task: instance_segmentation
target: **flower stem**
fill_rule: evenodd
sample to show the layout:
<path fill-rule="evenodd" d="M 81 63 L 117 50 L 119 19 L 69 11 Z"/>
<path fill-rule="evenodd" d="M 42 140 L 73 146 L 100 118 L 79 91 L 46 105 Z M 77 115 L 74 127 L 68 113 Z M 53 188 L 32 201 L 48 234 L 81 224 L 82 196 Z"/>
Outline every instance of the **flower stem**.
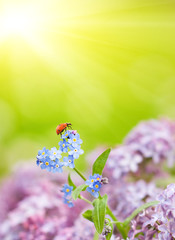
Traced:
<path fill-rule="evenodd" d="M 88 203 L 92 205 L 92 202 L 85 198 L 81 195 L 80 194 L 80 199 L 81 199 Z"/>
<path fill-rule="evenodd" d="M 76 168 L 74 168 L 74 169 L 81 178 L 85 181 L 86 181 L 86 179 L 82 173 Z"/>
<path fill-rule="evenodd" d="M 124 239 L 128 238 L 127 237 L 126 231 L 125 230 L 123 226 L 122 227 L 122 223 L 120 223 L 110 209 L 108 205 L 106 209 L 107 210 L 107 214 L 113 219 L 111 220 L 114 220 L 116 226 L 118 231 L 119 231 Z"/>

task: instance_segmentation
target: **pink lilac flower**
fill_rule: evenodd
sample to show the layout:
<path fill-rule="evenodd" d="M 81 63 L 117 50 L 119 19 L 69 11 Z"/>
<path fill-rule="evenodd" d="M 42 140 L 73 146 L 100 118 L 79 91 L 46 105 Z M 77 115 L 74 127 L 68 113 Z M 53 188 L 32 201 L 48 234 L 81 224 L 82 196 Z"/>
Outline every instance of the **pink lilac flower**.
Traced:
<path fill-rule="evenodd" d="M 80 239 L 84 240 L 88 240 L 93 239 L 95 231 L 95 227 L 94 227 L 93 223 L 92 223 L 88 221 L 85 223 L 84 219 L 81 217 L 80 217 L 76 220 L 73 230 L 72 239 L 76 240 L 80 240 Z"/>
<path fill-rule="evenodd" d="M 143 158 L 152 158 L 153 162 L 157 164 L 164 160 L 167 160 L 169 166 L 173 166 L 175 159 L 175 141 L 174 134 L 175 122 L 168 121 L 162 120 L 149 120 L 151 121 L 147 121 L 139 123 L 128 135 L 125 140 L 124 143 L 128 145 L 132 145 L 134 143 L 141 147 L 137 149 L 141 152 Z"/>
<path fill-rule="evenodd" d="M 170 167 L 175 163 L 175 122 L 170 121 L 162 119 L 164 120 L 153 120 L 142 122 L 131 131 L 126 138 L 123 145 L 119 145 L 112 150 L 107 163 L 107 171 L 109 171 L 113 178 L 118 179 L 130 173 L 134 173 L 138 177 L 143 176 L 146 180 L 147 176 L 144 174 L 148 172 L 151 179 L 153 175 L 159 177 L 165 175 L 161 169 L 161 164 L 165 159 Z"/>
<path fill-rule="evenodd" d="M 122 221 L 130 215 L 134 210 L 142 205 L 146 202 L 148 202 L 154 200 L 159 192 L 160 192 L 160 189 L 156 188 L 155 184 L 153 183 L 147 183 L 143 180 L 139 180 L 139 181 L 132 183 L 128 183 L 124 181 L 117 181 L 117 183 L 112 183 L 115 185 L 108 185 L 108 188 L 106 188 L 106 193 L 110 194 L 109 203 L 114 213 L 118 218 L 121 222 Z"/>
<path fill-rule="evenodd" d="M 8 214 L 5 220 L 0 227 L 0 235 L 2 239 L 11 239 L 15 240 L 41 239 L 47 240 L 52 239 L 55 235 L 59 234 L 59 227 L 63 227 L 68 225 L 68 220 L 66 216 L 68 214 L 68 210 L 64 206 L 60 200 L 54 196 L 49 194 L 44 193 L 37 196 L 31 196 L 26 198 L 17 205 L 19 206 Z"/>
<path fill-rule="evenodd" d="M 50 240 L 60 236 L 62 229 L 74 227 L 74 221 L 78 218 L 80 213 L 86 204 L 82 200 L 77 200 L 75 204 L 74 211 L 70 211 L 69 207 L 64 204 L 62 200 L 62 194 L 59 190 L 64 180 L 61 178 L 59 183 L 59 178 L 53 177 L 54 174 L 40 174 L 40 170 L 36 168 L 33 168 L 31 164 L 27 164 L 27 167 L 20 166 L 20 168 L 11 178 L 4 182 L 4 183 L 0 190 L 0 203 L 1 207 L 0 212 L 0 239 L 7 240 Z"/>
<path fill-rule="evenodd" d="M 113 177 L 113 178 L 118 179 L 127 173 L 131 171 L 131 172 L 135 172 L 138 170 L 139 164 L 140 163 L 142 162 L 142 157 L 139 152 L 136 151 L 134 146 L 127 146 L 121 145 L 112 150 L 109 156 L 107 163 L 107 169 L 108 167 L 110 171 L 111 169 L 111 173 Z"/>
<path fill-rule="evenodd" d="M 169 184 L 166 189 L 157 196 L 157 200 L 161 202 L 155 207 L 151 207 L 142 213 L 138 215 L 135 219 L 131 224 L 131 229 L 129 233 L 129 237 L 130 236 L 132 240 L 137 234 L 137 239 L 144 239 L 149 240 L 153 239 L 164 240 L 171 240 L 175 238 L 175 184 Z"/>

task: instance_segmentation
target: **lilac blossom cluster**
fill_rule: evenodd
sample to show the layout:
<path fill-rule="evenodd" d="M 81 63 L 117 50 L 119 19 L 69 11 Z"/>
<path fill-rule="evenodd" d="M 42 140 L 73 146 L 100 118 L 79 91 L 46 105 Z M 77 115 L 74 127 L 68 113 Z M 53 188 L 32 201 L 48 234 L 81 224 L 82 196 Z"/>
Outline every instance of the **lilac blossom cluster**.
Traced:
<path fill-rule="evenodd" d="M 148 165 L 148 171 L 156 172 L 156 164 L 161 164 L 165 159 L 170 167 L 175 163 L 175 122 L 168 120 L 153 120 L 142 122 L 135 127 L 128 135 L 125 139 L 123 145 L 118 146 L 112 150 L 107 164 L 107 168 L 112 171 L 113 178 L 118 179 L 123 176 L 130 172 L 136 173 L 139 169 L 139 166 L 144 162 L 150 163 L 151 160 L 153 166 L 152 170 Z"/>
<path fill-rule="evenodd" d="M 25 167 L 20 167 L 16 174 L 10 180 L 6 181 L 0 195 L 0 202 L 2 209 L 6 205 L 10 207 L 5 213 L 0 225 L 0 239 L 21 240 L 35 239 L 42 240 L 48 240 L 52 239 L 61 240 L 69 240 L 73 239 L 78 240 L 88 240 L 93 238 L 95 231 L 93 224 L 85 220 L 81 217 L 79 215 L 85 205 L 82 201 L 76 201 L 74 211 L 70 211 L 62 202 L 62 194 L 59 194 L 58 188 L 66 179 L 57 180 L 51 176 L 41 173 L 34 168 L 30 164 Z M 125 183 L 121 181 L 119 185 L 111 186 L 109 184 L 106 190 L 110 197 L 109 204 L 116 215 L 121 220 L 129 216 L 132 211 L 146 201 L 152 200 L 158 191 L 154 185 L 155 184 L 146 184 L 143 180 L 136 183 Z M 72 192 L 72 188 L 65 184 L 61 191 L 67 196 Z M 12 204 L 8 201 L 14 200 L 15 195 L 20 197 Z M 118 233 L 114 234 L 118 239 L 122 239 Z M 94 176 L 97 178 L 102 176 Z M 12 188 L 14 191 L 10 192 Z M 115 239 L 113 236 L 111 239 Z"/>
<path fill-rule="evenodd" d="M 73 168 L 75 167 L 74 162 L 74 160 L 79 158 L 79 155 L 83 154 L 84 151 L 81 148 L 82 141 L 80 138 L 79 134 L 74 130 L 67 130 L 61 137 L 62 139 L 59 143 L 59 150 L 55 147 L 51 148 L 51 150 L 45 148 L 45 147 L 41 150 L 38 151 L 37 159 L 36 164 L 42 168 L 40 169 L 46 169 L 47 171 L 55 173 L 56 172 L 62 173 L 63 171 L 63 166 Z M 68 156 L 63 157 L 63 161 L 61 161 L 62 155 L 62 153 L 68 153 Z"/>
<path fill-rule="evenodd" d="M 143 180 L 139 180 L 139 181 L 133 183 L 129 183 L 124 181 L 117 182 L 116 187 L 110 186 L 106 189 L 106 193 L 111 194 L 112 191 L 112 198 L 109 199 L 109 203 L 114 213 L 118 218 L 121 222 L 122 221 L 130 215 L 134 210 L 142 205 L 147 202 L 154 201 L 158 193 L 160 193 L 160 189 L 156 187 L 154 183 L 147 183 Z"/>
<path fill-rule="evenodd" d="M 153 164 L 160 164 L 166 159 L 171 167 L 174 162 L 174 146 L 175 124 L 167 120 L 151 121 L 140 123 L 126 138 L 124 144 L 113 149 L 107 162 L 104 172 L 95 173 L 94 167 L 93 173 L 87 180 L 83 176 L 84 184 L 76 188 L 77 182 L 73 183 L 71 178 L 68 178 L 69 185 L 65 183 L 67 178 L 51 174 L 57 172 L 62 172 L 64 166 L 75 168 L 75 172 L 79 172 L 75 167 L 74 160 L 79 158 L 79 155 L 83 153 L 81 146 L 82 141 L 76 131 L 72 130 L 66 131 L 61 137 L 59 144 L 59 149 L 53 148 L 50 150 L 44 148 L 38 152 L 37 159 L 37 165 L 51 173 L 46 176 L 46 173 L 30 166 L 26 168 L 20 167 L 10 179 L 6 180 L 0 190 L 0 239 L 7 240 L 73 240 L 85 240 L 94 239 L 94 235 L 96 231 L 94 226 L 95 222 L 94 213 L 90 208 L 88 212 L 92 212 L 92 217 L 88 216 L 90 221 L 83 219 L 80 213 L 84 212 L 88 202 L 92 208 L 94 203 L 86 199 L 86 191 L 81 197 L 79 189 L 85 189 L 95 197 L 96 205 L 103 197 L 98 193 L 104 194 L 104 189 L 100 187 L 108 182 L 108 178 L 112 177 L 109 185 L 105 190 L 108 196 L 108 204 L 105 209 L 106 217 L 109 217 L 109 221 L 120 222 L 124 222 L 127 217 L 131 216 L 134 210 L 138 208 L 144 204 L 157 199 L 159 203 L 140 212 L 130 223 L 126 230 L 127 236 L 123 238 L 120 230 L 114 227 L 114 232 L 110 224 L 102 230 L 102 235 L 107 236 L 111 233 L 111 240 L 117 239 L 118 240 L 171 240 L 175 239 L 175 184 L 171 184 L 163 191 L 155 186 L 154 182 L 146 182 L 142 180 L 131 179 L 135 182 L 128 182 L 129 178 L 122 178 L 129 173 L 137 173 L 142 168 L 148 175 L 147 169 L 143 163 L 151 159 Z M 109 215 L 111 209 L 113 216 L 118 217 L 116 221 Z M 65 154 L 69 154 L 66 158 L 61 156 Z M 76 198 L 75 205 L 71 200 Z M 99 239 L 105 239 L 100 234 Z M 62 187 L 61 193 L 58 189 Z M 74 207 L 72 211 L 68 208 Z M 90 222 L 93 218 L 94 224 Z M 76 190 L 78 190 L 76 197 L 75 194 Z M 102 178 L 101 174 L 106 177 Z M 84 199 L 86 203 L 82 201 Z"/>
<path fill-rule="evenodd" d="M 130 240 L 134 239 L 138 239 L 140 240 L 144 239 L 153 240 L 151 239 L 158 240 L 171 240 L 175 238 L 175 184 L 169 184 L 166 189 L 157 196 L 157 199 L 160 203 L 155 207 L 151 207 L 141 213 L 132 221 L 131 225 L 131 229 L 129 233 Z"/>
<path fill-rule="evenodd" d="M 34 167 L 32 162 L 31 164 L 21 164 L 15 169 L 14 173 L 10 178 L 6 179 L 0 189 L 0 239 L 7 240 L 62 240 L 86 240 L 93 239 L 95 232 L 95 228 L 91 222 L 85 220 L 80 214 L 87 208 L 87 204 L 80 200 L 76 200 L 73 212 L 62 202 L 62 193 L 59 192 L 59 189 L 66 180 L 65 178 L 56 177 L 56 175 L 47 174 Z M 65 185 L 62 189 L 66 195 L 70 192 L 72 192 L 72 187 Z M 100 240 L 105 239 L 100 236 Z M 67 191 L 68 188 L 71 191 Z"/>
<path fill-rule="evenodd" d="M 62 195 L 59 191 L 59 187 L 67 180 L 64 178 L 56 178 L 55 175 L 47 175 L 38 169 L 33 167 L 33 163 L 30 164 L 20 165 L 11 177 L 4 182 L 0 189 L 0 239 L 7 240 L 52 240 L 50 239 L 58 240 L 62 239 L 71 240 L 73 235 L 81 237 L 77 239 L 83 238 L 83 228 L 85 229 L 88 224 L 80 223 L 82 231 L 77 233 L 78 225 L 78 221 L 83 222 L 80 218 L 80 213 L 86 205 L 83 201 L 77 200 L 74 207 L 74 211 L 71 211 L 62 201 Z M 91 229 L 88 236 L 93 236 L 95 231 L 92 224 Z M 91 239 L 87 237 L 86 240 Z"/>
<path fill-rule="evenodd" d="M 173 123 L 175 128 L 175 123 L 166 121 L 164 119 L 162 120 L 151 120 L 146 122 L 142 122 L 131 131 L 128 135 L 125 140 L 125 144 L 129 145 L 136 144 L 140 146 L 138 150 L 144 158 L 152 158 L 153 162 L 157 164 L 164 160 L 167 160 L 169 166 L 172 166 L 174 164 L 175 156 L 175 140 L 174 136 L 175 132 L 173 129 Z"/>
<path fill-rule="evenodd" d="M 92 223 L 85 220 L 80 214 L 87 205 L 87 204 L 80 200 L 76 200 L 73 212 L 62 202 L 63 195 L 59 191 L 59 189 L 66 180 L 66 178 L 51 174 L 48 175 L 47 172 L 41 172 L 38 168 L 33 167 L 33 163 L 29 164 L 19 164 L 11 177 L 5 180 L 0 189 L 0 239 L 7 240 L 52 240 L 50 239 L 59 240 L 86 240 L 93 239 L 95 231 L 95 229 Z M 72 192 L 72 187 L 65 185 L 62 189 L 66 196 Z M 99 239 L 105 239 L 100 236 Z"/>
<path fill-rule="evenodd" d="M 8 208 L 1 219 L 0 226 L 0 239 L 17 240 L 48 240 L 52 239 L 57 240 L 69 240 L 73 239 L 78 240 L 86 240 L 93 239 L 95 231 L 93 224 L 82 219 L 79 215 L 82 210 L 86 205 L 78 199 L 75 204 L 74 211 L 70 211 L 62 202 L 62 194 L 59 194 L 58 186 L 66 180 L 56 181 L 55 177 L 52 181 L 52 176 L 40 174 L 41 172 L 29 165 L 26 167 L 21 167 L 13 177 L 4 183 L 4 185 L 0 192 L 0 204 L 3 209 L 7 204 Z M 169 185 L 166 190 L 160 194 L 160 189 L 157 189 L 153 183 L 146 183 L 142 180 L 135 183 L 128 183 L 121 180 L 119 184 L 118 180 L 115 184 L 107 187 L 106 192 L 110 195 L 109 203 L 114 213 L 121 222 L 132 213 L 132 211 L 144 203 L 155 199 L 158 192 L 158 199 L 161 203 L 156 207 L 149 208 L 134 219 L 131 224 L 131 229 L 128 236 L 128 240 L 134 240 L 153 239 L 160 240 L 164 239 L 169 240 L 168 234 L 172 235 L 174 230 L 175 214 L 174 216 L 175 188 L 175 184 Z M 67 195 L 73 190 L 70 186 L 64 185 L 63 192 Z M 118 233 L 110 239 L 122 239 Z M 154 234 L 157 234 L 157 238 L 153 238 Z M 18 199 L 15 200 L 14 196 L 18 196 Z M 157 225 L 158 231 L 154 231 Z M 11 204 L 11 200 L 16 201 Z M 14 191 L 10 192 L 12 188 Z"/>

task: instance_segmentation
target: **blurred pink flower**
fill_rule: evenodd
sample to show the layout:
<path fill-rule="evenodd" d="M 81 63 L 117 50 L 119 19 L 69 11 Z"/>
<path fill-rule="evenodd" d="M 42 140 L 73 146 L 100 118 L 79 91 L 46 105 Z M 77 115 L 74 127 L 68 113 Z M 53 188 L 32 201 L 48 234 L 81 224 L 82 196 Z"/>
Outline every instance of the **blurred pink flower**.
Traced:
<path fill-rule="evenodd" d="M 71 233 L 73 231 L 74 223 L 79 216 L 80 213 L 85 206 L 84 202 L 80 200 L 76 200 L 74 209 L 70 210 L 68 206 L 63 203 L 62 194 L 60 191 L 64 179 L 56 178 L 49 174 L 44 174 L 38 169 L 32 166 L 34 163 L 22 166 L 8 179 L 4 182 L 0 190 L 0 222 L 1 220 L 0 229 L 0 239 L 7 240 L 30 240 L 34 239 L 41 240 L 50 240 L 62 234 L 63 229 L 69 229 Z"/>

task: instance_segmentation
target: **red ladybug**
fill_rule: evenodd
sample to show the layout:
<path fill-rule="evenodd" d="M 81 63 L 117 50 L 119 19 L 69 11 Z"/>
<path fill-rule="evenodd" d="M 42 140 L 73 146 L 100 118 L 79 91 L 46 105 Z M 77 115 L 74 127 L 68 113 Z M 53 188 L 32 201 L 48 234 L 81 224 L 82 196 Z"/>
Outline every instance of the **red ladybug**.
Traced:
<path fill-rule="evenodd" d="M 61 134 L 61 136 L 64 130 L 66 131 L 67 128 L 71 128 L 72 124 L 70 123 L 61 123 L 63 124 L 59 124 L 56 129 L 56 131 L 57 135 Z"/>

